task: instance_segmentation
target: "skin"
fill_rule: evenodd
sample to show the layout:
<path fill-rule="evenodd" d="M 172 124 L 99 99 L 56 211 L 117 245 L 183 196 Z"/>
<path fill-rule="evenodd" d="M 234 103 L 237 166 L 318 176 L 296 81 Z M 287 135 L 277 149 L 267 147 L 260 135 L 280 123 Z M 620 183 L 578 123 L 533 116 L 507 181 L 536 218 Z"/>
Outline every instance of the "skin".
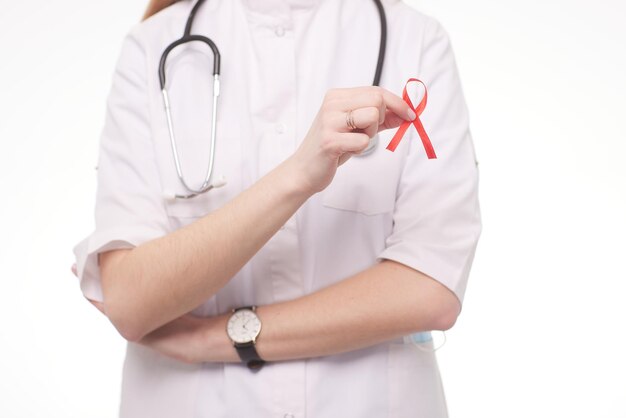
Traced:
<path fill-rule="evenodd" d="M 150 0 L 150 1 L 143 15 L 142 20 L 144 20 L 177 1 L 178 0 Z"/>
<path fill-rule="evenodd" d="M 191 224 L 167 235 L 131 249 L 115 250 L 101 254 L 100 263 L 104 303 L 93 302 L 111 321 L 123 337 L 130 341 L 146 345 L 168 356 L 187 362 L 229 362 L 240 361 L 225 330 L 229 313 L 207 318 L 194 317 L 188 313 L 221 289 L 301 206 L 311 196 L 329 186 L 339 166 L 354 154 L 362 151 L 377 132 L 398 127 L 404 120 L 412 120 L 415 116 L 401 98 L 382 88 L 372 86 L 329 90 L 308 133 L 294 154 L 226 205 Z M 273 361 L 321 356 L 358 349 L 417 331 L 450 329 L 460 312 L 460 302 L 448 288 L 420 272 L 393 261 L 382 261 L 372 267 L 321 290 L 296 299 L 256 308 L 263 327 L 257 342 L 257 350 L 262 358 Z M 357 129 L 351 132 L 346 125 L 346 112 L 352 109 Z"/>
<path fill-rule="evenodd" d="M 266 361 L 275 361 L 313 357 L 335 354 L 365 347 L 393 338 L 421 330 L 447 329 L 453 325 L 453 318 L 446 316 L 445 305 L 450 303 L 448 292 L 442 292 L 441 284 L 401 264 L 390 261 L 384 261 L 375 267 L 320 291 L 291 301 L 257 307 L 257 314 L 262 322 L 262 330 L 256 342 L 257 353 Z M 136 342 L 149 347 L 167 356 L 186 363 L 215 362 L 241 362 L 238 355 L 226 333 L 226 326 L 230 313 L 211 317 L 198 317 L 186 314 L 148 334 Z M 96 301 L 91 301 L 105 316 L 104 305 Z M 415 298 L 407 289 L 419 292 L 419 297 Z M 431 308 L 435 303 L 441 304 L 438 312 Z M 381 280 L 383 274 L 387 279 Z"/>

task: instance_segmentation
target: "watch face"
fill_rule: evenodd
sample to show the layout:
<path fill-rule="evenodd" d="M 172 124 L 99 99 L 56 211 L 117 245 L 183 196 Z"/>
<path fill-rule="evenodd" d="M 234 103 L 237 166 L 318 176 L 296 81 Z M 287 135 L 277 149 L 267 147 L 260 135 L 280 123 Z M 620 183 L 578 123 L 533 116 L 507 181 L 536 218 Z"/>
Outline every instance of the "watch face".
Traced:
<path fill-rule="evenodd" d="M 230 338 L 235 342 L 240 343 L 244 343 L 252 341 L 259 335 L 261 327 L 261 323 L 257 315 L 251 309 L 242 309 L 234 313 L 230 318 L 227 324 L 227 331 Z"/>

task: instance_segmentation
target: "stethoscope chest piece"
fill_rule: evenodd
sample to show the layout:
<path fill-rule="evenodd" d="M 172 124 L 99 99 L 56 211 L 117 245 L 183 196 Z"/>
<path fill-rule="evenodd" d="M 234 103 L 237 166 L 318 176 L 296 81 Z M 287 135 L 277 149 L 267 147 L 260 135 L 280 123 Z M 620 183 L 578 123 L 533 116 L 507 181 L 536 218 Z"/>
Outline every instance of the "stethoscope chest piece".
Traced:
<path fill-rule="evenodd" d="M 379 134 L 377 134 L 373 137 L 369 139 L 369 144 L 360 154 L 356 155 L 360 157 L 366 156 L 370 154 L 377 148 L 379 141 Z"/>

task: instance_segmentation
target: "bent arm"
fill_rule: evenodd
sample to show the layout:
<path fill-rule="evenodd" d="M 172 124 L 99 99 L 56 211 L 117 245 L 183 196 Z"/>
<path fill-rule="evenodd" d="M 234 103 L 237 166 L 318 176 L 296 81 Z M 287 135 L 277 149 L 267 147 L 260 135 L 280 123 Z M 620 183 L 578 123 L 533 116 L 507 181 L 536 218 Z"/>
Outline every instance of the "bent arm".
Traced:
<path fill-rule="evenodd" d="M 454 293 L 437 281 L 411 268 L 396 262 L 386 260 L 347 279 L 315 292 L 293 300 L 257 307 L 257 313 L 262 322 L 262 329 L 257 341 L 257 350 L 262 359 L 274 361 L 323 356 L 359 349 L 401 336 L 421 331 L 449 329 L 453 326 L 460 311 L 460 303 Z M 221 362 L 236 362 L 240 360 L 225 330 L 229 314 L 207 318 L 206 329 L 202 330 L 206 348 L 202 361 Z"/>
<path fill-rule="evenodd" d="M 183 228 L 130 249 L 101 254 L 100 267 L 104 303 L 107 316 L 126 339 L 136 342 L 151 331 L 192 310 L 211 297 L 230 280 L 297 210 L 311 195 L 324 189 L 331 181 L 338 166 L 353 153 L 362 152 L 375 132 L 396 127 L 406 119 L 412 120 L 416 115 L 410 115 L 408 105 L 399 97 L 379 87 L 332 89 L 325 96 L 319 112 L 306 136 L 294 154 L 248 189 L 220 209 Z M 365 106 L 359 117 L 362 132 L 349 131 L 345 123 L 345 111 L 358 105 Z"/>
<path fill-rule="evenodd" d="M 304 184 L 294 177 L 293 161 L 287 160 L 223 207 L 187 226 L 160 238 L 147 242 L 132 249 L 116 250 L 100 254 L 100 264 L 105 312 L 123 337 L 131 341 L 138 341 L 149 332 L 197 307 L 223 287 L 295 212 L 311 194 L 298 185 Z"/>

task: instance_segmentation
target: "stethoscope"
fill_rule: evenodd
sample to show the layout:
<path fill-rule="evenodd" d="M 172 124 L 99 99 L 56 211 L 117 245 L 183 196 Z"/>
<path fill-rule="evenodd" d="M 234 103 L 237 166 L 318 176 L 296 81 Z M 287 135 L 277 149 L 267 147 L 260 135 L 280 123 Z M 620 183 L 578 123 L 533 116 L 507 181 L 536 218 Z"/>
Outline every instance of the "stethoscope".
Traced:
<path fill-rule="evenodd" d="M 220 93 L 220 53 L 215 43 L 210 39 L 201 35 L 192 35 L 191 31 L 196 12 L 205 0 L 198 0 L 192 9 L 187 20 L 183 36 L 168 46 L 164 51 L 161 57 L 159 67 L 159 78 L 167 120 L 171 148 L 178 178 L 189 194 L 175 194 L 167 198 L 172 199 L 189 199 L 215 188 L 224 186 L 226 182 L 223 177 L 213 183 L 211 179 L 214 165 L 218 98 Z M 213 86 L 213 106 L 211 128 L 210 154 L 207 171 L 202 185 L 198 188 L 193 188 L 185 181 L 175 139 L 169 99 L 166 87 L 165 65 L 169 53 L 178 46 L 193 41 L 203 42 L 211 48 L 214 56 L 213 75 L 214 79 Z M 373 85 L 378 86 L 380 81 L 383 66 L 386 45 L 387 25 L 384 8 L 380 0 L 373 0 L 379 13 L 381 26 L 381 33 L 379 51 Z M 359 155 L 365 155 L 374 149 L 378 141 L 378 135 L 371 139 L 369 146 Z"/>

